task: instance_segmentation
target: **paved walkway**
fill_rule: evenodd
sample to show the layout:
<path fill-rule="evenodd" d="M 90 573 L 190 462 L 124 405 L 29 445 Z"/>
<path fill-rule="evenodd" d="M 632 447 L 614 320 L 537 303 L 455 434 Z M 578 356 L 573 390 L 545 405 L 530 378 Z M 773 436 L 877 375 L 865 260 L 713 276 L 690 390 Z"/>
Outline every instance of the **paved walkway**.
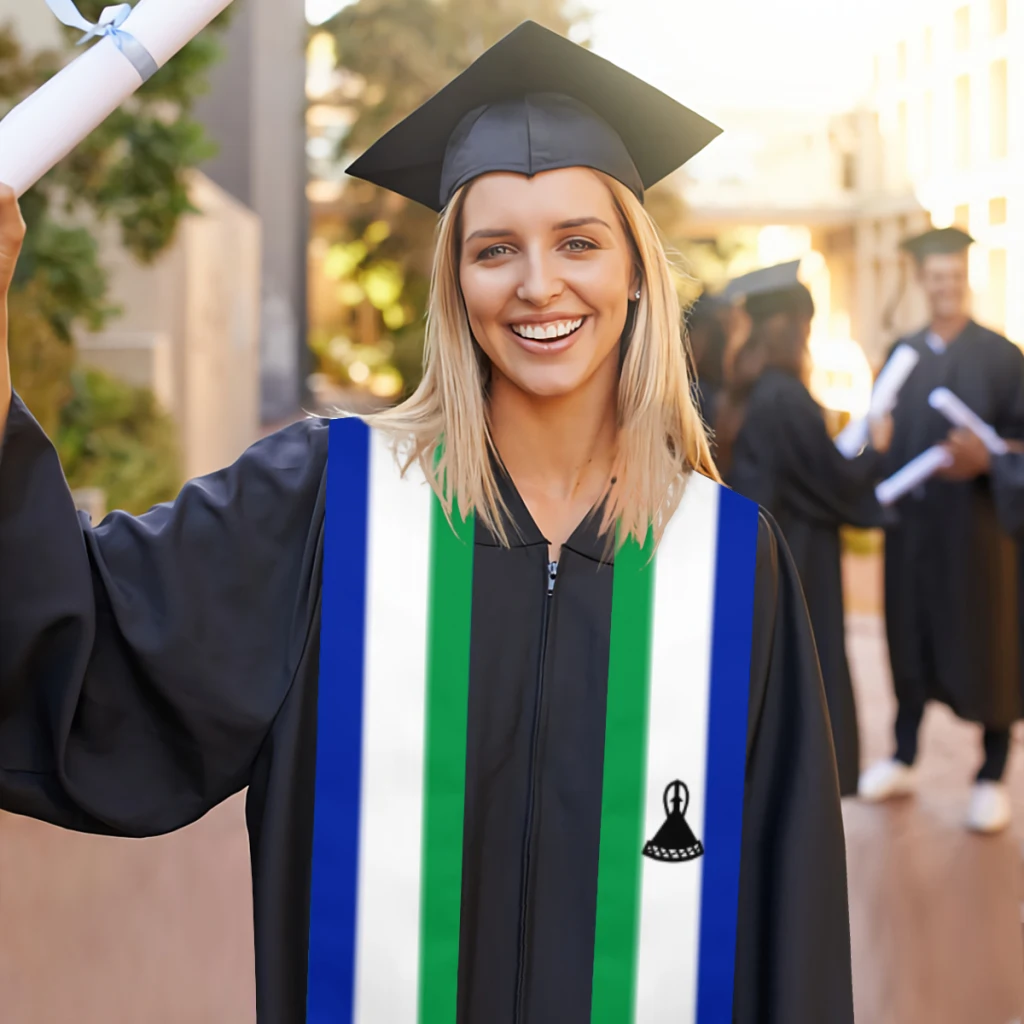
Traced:
<path fill-rule="evenodd" d="M 1016 735 L 1008 776 L 1015 802 L 1015 831 L 997 838 L 968 835 L 960 825 L 974 771 L 980 759 L 979 728 L 960 722 L 943 707 L 931 706 L 925 717 L 921 742 L 921 792 L 916 799 L 878 808 L 845 801 L 857 1018 L 861 1024 L 1005 1024 L 1020 1017 L 1024 1000 L 1024 952 L 1021 941 L 1022 845 L 1024 841 L 1024 752 L 1021 733 Z M 844 567 L 848 621 L 848 647 L 858 700 L 864 763 L 890 754 L 894 709 L 881 614 L 881 560 L 877 558 L 849 558 Z"/>
<path fill-rule="evenodd" d="M 883 806 L 862 805 L 854 799 L 843 802 L 847 837 L 857 1021 L 867 1024 L 1006 1024 L 1020 1017 L 1024 1003 L 1024 951 L 1020 937 L 1021 828 L 1024 824 L 1024 753 L 1018 736 L 1010 770 L 1017 806 L 1016 833 L 984 838 L 967 833 L 960 824 L 978 757 L 979 729 L 960 722 L 942 708 L 931 707 L 925 717 L 921 743 L 921 791 L 917 798 Z M 848 629 L 853 673 L 857 685 L 864 761 L 890 754 L 889 729 L 893 713 L 881 619 L 852 617 Z"/>

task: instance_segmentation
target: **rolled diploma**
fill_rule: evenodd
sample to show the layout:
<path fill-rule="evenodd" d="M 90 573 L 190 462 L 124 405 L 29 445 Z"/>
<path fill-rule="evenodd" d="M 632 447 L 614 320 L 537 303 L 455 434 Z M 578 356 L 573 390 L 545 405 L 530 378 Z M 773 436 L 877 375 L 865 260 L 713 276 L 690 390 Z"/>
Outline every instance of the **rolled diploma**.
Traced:
<path fill-rule="evenodd" d="M 881 505 L 886 506 L 892 504 L 927 480 L 939 470 L 949 465 L 953 458 L 942 446 L 933 446 L 912 460 L 890 477 L 878 484 L 875 491 L 876 498 Z"/>
<path fill-rule="evenodd" d="M 918 352 L 908 345 L 900 345 L 895 350 L 880 373 L 873 389 L 867 418 L 851 421 L 835 439 L 836 448 L 848 459 L 855 457 L 866 445 L 869 437 L 868 420 L 888 415 L 894 408 L 900 391 L 920 359 Z"/>
<path fill-rule="evenodd" d="M 859 418 L 848 423 L 835 438 L 834 442 L 836 447 L 845 458 L 853 459 L 862 451 L 869 441 L 869 427 L 867 418 Z"/>
<path fill-rule="evenodd" d="M 0 123 L 0 181 L 13 187 L 19 197 L 76 146 L 143 84 L 140 75 L 111 38 L 103 37 L 18 105 Z M 120 28 L 135 37 L 149 52 L 158 66 L 162 66 L 229 4 L 230 0 L 141 0 Z"/>
<path fill-rule="evenodd" d="M 1008 450 L 1007 444 L 990 425 L 986 423 L 960 399 L 945 387 L 938 387 L 929 394 L 929 404 L 953 424 L 971 431 L 983 442 L 992 455 L 1004 455 Z"/>

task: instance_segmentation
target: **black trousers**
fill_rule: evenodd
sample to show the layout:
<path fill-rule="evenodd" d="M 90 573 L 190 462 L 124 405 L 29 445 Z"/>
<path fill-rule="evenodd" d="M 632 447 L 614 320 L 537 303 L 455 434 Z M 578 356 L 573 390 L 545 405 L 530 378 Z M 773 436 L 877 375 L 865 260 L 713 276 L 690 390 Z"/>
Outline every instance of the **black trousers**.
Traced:
<path fill-rule="evenodd" d="M 977 781 L 1001 781 L 1007 764 L 1011 740 L 1010 728 L 996 729 L 985 727 L 983 737 L 984 761 L 977 775 Z M 924 705 L 911 705 L 900 703 L 895 725 L 896 747 L 896 759 L 908 765 L 914 764 L 917 753 L 919 728 L 924 712 Z"/>

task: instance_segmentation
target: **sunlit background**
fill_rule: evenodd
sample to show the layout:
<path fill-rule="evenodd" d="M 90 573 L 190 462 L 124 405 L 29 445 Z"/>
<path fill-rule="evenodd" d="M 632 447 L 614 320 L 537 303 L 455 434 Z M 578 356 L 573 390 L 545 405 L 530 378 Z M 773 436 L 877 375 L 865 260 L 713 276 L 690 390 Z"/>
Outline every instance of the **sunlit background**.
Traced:
<path fill-rule="evenodd" d="M 721 123 L 726 133 L 672 182 L 687 207 L 679 235 L 694 272 L 714 288 L 734 272 L 802 256 L 802 273 L 819 307 L 814 330 L 815 392 L 824 405 L 856 414 L 866 407 L 872 372 L 896 337 L 919 326 L 924 309 L 897 246 L 900 238 L 929 225 L 961 224 L 980 240 L 970 257 L 976 317 L 1017 340 L 1024 340 L 1024 297 L 1006 284 L 1024 269 L 1023 220 L 1011 216 L 1024 197 L 1024 162 L 1009 114 L 1011 85 L 1021 92 L 1024 84 L 1011 75 L 1009 58 L 1024 29 L 1009 24 L 1008 0 L 870 0 L 856 5 L 818 0 L 687 2 L 667 4 L 658 0 L 596 0 L 591 20 L 573 33 L 601 53 Z M 328 103 L 311 108 L 309 150 L 314 177 L 309 189 L 314 225 L 344 186 L 332 157 L 346 127 L 345 109 Z M 308 91 L 314 101 L 337 95 L 334 39 L 324 32 L 311 40 Z M 399 379 L 379 377 L 345 334 L 331 343 L 361 380 L 385 395 Z M 313 250 L 314 273 L 330 279 L 348 266 L 342 253 L 320 257 L 317 239 Z M 314 25 L 339 11 L 337 0 L 310 0 L 306 14 Z M 356 296 L 347 280 L 335 291 L 342 301 Z M 377 286 L 381 300 L 390 296 L 383 279 Z"/>
<path fill-rule="evenodd" d="M 925 309 L 899 240 L 930 225 L 961 224 L 979 240 L 969 256 L 974 313 L 978 320 L 1024 343 L 1024 290 L 1007 286 L 1024 275 L 1024 117 L 1024 61 L 1024 10 L 1020 0 L 674 0 L 505 0 L 501 5 L 477 0 L 306 0 L 305 9 L 279 0 L 237 0 L 205 49 L 172 62 L 186 90 L 167 83 L 135 112 L 179 124 L 174 161 L 147 145 L 137 123 L 126 122 L 127 144 L 112 137 L 96 149 L 92 170 L 69 164 L 44 195 L 56 225 L 88 224 L 96 252 L 78 292 L 94 298 L 61 312 L 56 332 L 74 342 L 74 365 L 144 390 L 171 419 L 180 452 L 177 480 L 222 465 L 258 434 L 310 409 L 371 407 L 400 399 L 418 380 L 434 216 L 344 175 L 347 162 L 524 17 L 539 19 L 650 81 L 722 125 L 725 134 L 649 196 L 649 207 L 689 275 L 679 280 L 685 302 L 754 267 L 797 258 L 816 304 L 813 390 L 822 404 L 842 415 L 864 411 L 874 372 L 896 338 L 921 326 Z M 22 47 L 21 84 L 0 89 L 0 110 L 24 92 L 40 48 L 57 46 L 59 62 L 73 51 L 41 0 L 0 0 L 0 22 Z M 137 224 L 143 196 L 117 206 L 96 183 L 96 171 L 126 159 L 168 178 L 167 210 L 158 192 L 141 209 L 146 244 L 125 244 L 124 224 Z M 96 436 L 94 419 L 81 423 L 79 410 L 99 402 L 72 374 L 70 386 L 44 388 L 50 422 L 73 439 L 61 451 L 82 451 L 76 438 Z M 117 502 L 135 507 L 173 487 L 169 479 L 134 496 L 117 482 L 118 467 L 100 469 L 69 470 L 75 488 L 112 491 Z M 184 214 L 173 192 L 178 182 L 202 217 Z M 60 195 L 85 196 L 71 217 L 60 211 Z M 211 145 L 207 153 L 185 137 L 191 121 Z"/>

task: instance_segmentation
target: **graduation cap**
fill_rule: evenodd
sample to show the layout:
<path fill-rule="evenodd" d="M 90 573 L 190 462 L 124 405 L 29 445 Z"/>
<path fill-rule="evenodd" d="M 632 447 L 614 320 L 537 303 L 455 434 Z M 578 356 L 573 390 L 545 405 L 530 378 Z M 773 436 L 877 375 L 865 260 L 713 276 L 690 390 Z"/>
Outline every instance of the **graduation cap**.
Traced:
<path fill-rule="evenodd" d="M 743 301 L 747 311 L 754 320 L 760 320 L 781 312 L 805 313 L 813 317 L 814 305 L 809 290 L 799 280 L 798 273 L 801 260 L 795 260 L 754 271 L 732 280 L 723 291 L 723 297 L 732 302 Z"/>
<path fill-rule="evenodd" d="M 643 191 L 685 163 L 720 133 L 721 129 L 648 84 L 584 48 L 528 20 L 489 49 L 455 79 L 376 142 L 347 169 L 349 174 L 374 183 L 440 212 L 460 187 L 485 173 L 512 172 L 530 176 L 558 168 L 585 166 L 604 172 L 630 188 L 642 201 Z"/>
<path fill-rule="evenodd" d="M 675 780 L 666 787 L 663 800 L 667 820 L 652 839 L 646 843 L 643 849 L 643 855 L 655 860 L 670 862 L 683 862 L 695 859 L 703 855 L 704 851 L 702 843 L 695 836 L 685 819 L 685 815 L 689 802 L 689 790 L 681 780 Z"/>
<path fill-rule="evenodd" d="M 920 264 L 929 255 L 952 254 L 962 252 L 975 241 L 967 232 L 955 227 L 948 227 L 940 229 L 931 229 L 919 235 L 905 239 L 900 244 L 900 248 L 909 253 Z"/>

